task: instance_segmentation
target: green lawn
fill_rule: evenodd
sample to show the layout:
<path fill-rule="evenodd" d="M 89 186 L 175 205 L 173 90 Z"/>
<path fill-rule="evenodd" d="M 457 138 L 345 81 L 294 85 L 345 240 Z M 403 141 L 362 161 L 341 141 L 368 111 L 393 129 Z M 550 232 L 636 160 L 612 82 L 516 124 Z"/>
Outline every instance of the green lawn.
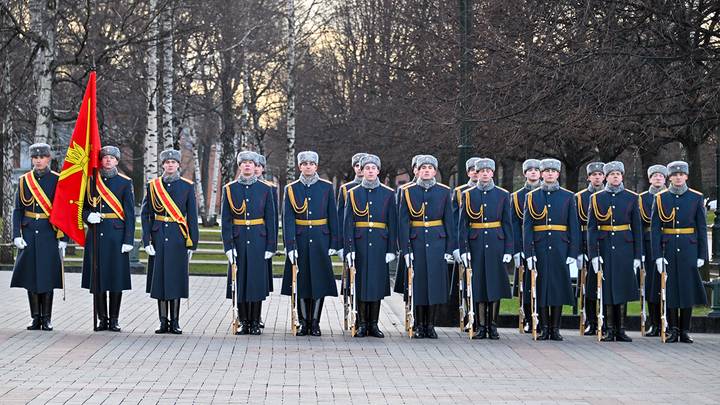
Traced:
<path fill-rule="evenodd" d="M 511 300 L 509 299 L 502 300 L 500 311 L 503 314 L 518 314 L 518 307 L 519 305 L 517 297 Z M 633 316 L 639 316 L 641 311 L 640 302 L 638 301 L 628 303 L 628 315 Z M 693 316 L 705 316 L 712 310 L 708 307 L 695 307 L 693 310 Z M 567 305 L 563 307 L 563 315 L 572 315 L 572 306 Z"/>

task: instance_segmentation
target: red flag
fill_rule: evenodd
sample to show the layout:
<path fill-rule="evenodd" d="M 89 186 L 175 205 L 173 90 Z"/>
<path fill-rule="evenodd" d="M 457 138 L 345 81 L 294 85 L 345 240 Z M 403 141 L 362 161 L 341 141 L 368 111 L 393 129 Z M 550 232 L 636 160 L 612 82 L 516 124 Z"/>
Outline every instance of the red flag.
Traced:
<path fill-rule="evenodd" d="M 82 214 L 89 177 L 99 166 L 99 152 L 101 148 L 96 113 L 96 72 L 91 72 L 74 130 L 70 142 L 55 193 L 53 203 L 53 207 L 49 221 L 81 246 L 85 246 L 85 235 Z"/>

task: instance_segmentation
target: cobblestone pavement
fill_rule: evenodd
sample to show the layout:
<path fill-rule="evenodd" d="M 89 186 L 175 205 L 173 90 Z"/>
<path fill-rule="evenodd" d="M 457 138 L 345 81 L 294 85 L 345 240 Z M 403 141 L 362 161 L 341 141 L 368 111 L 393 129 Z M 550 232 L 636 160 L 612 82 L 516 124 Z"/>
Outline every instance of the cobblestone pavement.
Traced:
<path fill-rule="evenodd" d="M 184 335 L 154 335 L 157 322 L 155 302 L 144 293 L 145 278 L 133 275 L 134 291 L 124 294 L 121 318 L 122 333 L 92 332 L 92 297 L 79 287 L 79 274 L 66 274 L 67 298 L 62 302 L 62 291 L 56 290 L 52 332 L 25 331 L 29 318 L 26 291 L 9 287 L 11 272 L 0 272 L 0 298 L 3 310 L 0 314 L 0 403 L 112 403 L 320 403 L 402 403 L 521 402 L 600 403 L 660 401 L 675 403 L 716 403 L 720 393 L 720 336 L 695 334 L 695 344 L 660 344 L 658 340 L 631 333 L 634 343 L 596 343 L 593 338 L 580 338 L 574 330 L 564 330 L 565 342 L 535 342 L 511 329 L 503 330 L 499 341 L 470 341 L 455 328 L 439 328 L 439 340 L 411 340 L 403 334 L 401 299 L 396 295 L 382 302 L 381 325 L 387 338 L 353 339 L 341 329 L 342 307 L 339 299 L 327 299 L 322 322 L 323 337 L 291 337 L 288 326 L 289 300 L 275 292 L 263 306 L 264 330 L 263 336 L 230 336 L 230 303 L 224 299 L 224 279 L 215 277 L 191 277 L 191 303 L 182 302 L 181 319 Z"/>

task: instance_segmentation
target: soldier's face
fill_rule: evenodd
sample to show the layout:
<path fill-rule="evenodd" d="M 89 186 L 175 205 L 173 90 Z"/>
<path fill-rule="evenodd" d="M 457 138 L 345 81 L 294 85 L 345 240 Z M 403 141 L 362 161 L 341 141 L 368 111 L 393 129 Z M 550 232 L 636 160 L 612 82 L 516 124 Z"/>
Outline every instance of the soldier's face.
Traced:
<path fill-rule="evenodd" d="M 484 168 L 477 171 L 478 175 L 478 179 L 477 180 L 482 183 L 488 183 L 493 177 L 493 171 L 487 168 Z"/>
<path fill-rule="evenodd" d="M 375 164 L 367 164 L 362 168 L 362 173 L 364 178 L 370 181 L 374 181 L 377 177 L 379 173 L 379 170 Z"/>
<path fill-rule="evenodd" d="M 542 178 L 545 183 L 547 183 L 551 184 L 557 182 L 559 176 L 559 172 L 555 170 L 551 169 L 547 169 L 542 172 Z"/>
<path fill-rule="evenodd" d="M 360 164 L 361 163 L 356 163 L 353 167 L 355 175 L 359 177 L 363 177 L 363 169 Z"/>
<path fill-rule="evenodd" d="M 242 161 L 241 161 L 240 167 L 241 173 L 244 177 L 249 177 L 255 174 L 255 172 L 256 166 L 254 162 L 246 160 Z"/>
<path fill-rule="evenodd" d="M 31 161 L 34 169 L 39 170 L 45 170 L 49 165 L 51 157 L 47 156 L 37 156 L 31 158 Z"/>
<path fill-rule="evenodd" d="M 299 167 L 302 174 L 307 177 L 315 175 L 315 174 L 317 170 L 317 164 L 313 162 L 302 162 Z"/>
<path fill-rule="evenodd" d="M 681 187 L 685 185 L 687 181 L 688 177 L 688 175 L 683 173 L 675 173 L 670 175 L 670 182 L 673 186 L 677 187 Z"/>
<path fill-rule="evenodd" d="M 103 169 L 108 170 L 112 169 L 116 167 L 118 163 L 117 159 L 113 156 L 108 155 L 104 155 L 101 161 L 101 164 Z"/>
<path fill-rule="evenodd" d="M 607 183 L 613 186 L 618 186 L 622 183 L 623 179 L 623 175 L 618 171 L 613 171 L 609 173 L 608 174 L 606 178 Z"/>
<path fill-rule="evenodd" d="M 594 187 L 598 187 L 602 185 L 604 180 L 605 180 L 605 176 L 603 172 L 595 171 L 588 175 L 588 180 Z"/>
<path fill-rule="evenodd" d="M 473 181 L 477 181 L 478 179 L 478 172 L 473 168 L 472 168 L 467 171 L 468 178 Z"/>
<path fill-rule="evenodd" d="M 653 174 L 650 178 L 650 184 L 654 187 L 658 188 L 664 186 L 666 181 L 666 179 L 664 175 L 660 173 L 653 173 Z"/>
<path fill-rule="evenodd" d="M 435 177 L 436 171 L 435 167 L 429 164 L 423 164 L 419 169 L 419 177 L 424 180 L 429 180 Z"/>
<path fill-rule="evenodd" d="M 257 165 L 254 170 L 255 177 L 256 176 L 262 176 L 264 171 L 264 167 L 261 165 Z"/>
<path fill-rule="evenodd" d="M 173 159 L 169 159 L 164 161 L 162 165 L 165 173 L 171 175 L 177 172 L 179 168 L 179 162 Z"/>
<path fill-rule="evenodd" d="M 537 182 L 540 178 L 541 174 L 538 168 L 529 168 L 525 173 L 526 180 L 527 180 L 532 183 Z"/>

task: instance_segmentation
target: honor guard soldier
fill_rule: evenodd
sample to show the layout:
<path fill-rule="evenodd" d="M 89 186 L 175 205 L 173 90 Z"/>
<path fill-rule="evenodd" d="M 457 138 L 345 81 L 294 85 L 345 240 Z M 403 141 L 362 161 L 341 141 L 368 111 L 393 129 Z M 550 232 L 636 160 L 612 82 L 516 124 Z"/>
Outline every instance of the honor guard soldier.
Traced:
<path fill-rule="evenodd" d="M 602 341 L 632 342 L 632 340 L 625 332 L 625 318 L 627 302 L 639 299 L 636 275 L 641 266 L 642 244 L 642 229 L 637 194 L 624 188 L 623 177 L 625 172 L 623 163 L 618 161 L 606 163 L 603 168 L 606 179 L 605 189 L 592 195 L 588 214 L 588 252 L 594 272 L 598 273 L 601 266 L 603 271 L 602 300 L 607 321 L 607 327 L 602 336 Z"/>
<path fill-rule="evenodd" d="M 347 195 L 349 190 L 357 186 L 362 182 L 363 176 L 363 171 L 360 162 L 361 158 L 368 154 L 361 152 L 353 155 L 351 159 L 351 164 L 353 168 L 355 175 L 354 179 L 352 181 L 342 184 L 339 189 L 337 197 L 337 209 L 339 220 L 340 238 L 341 242 L 343 240 L 345 210 L 347 203 Z M 338 251 L 339 258 L 344 261 L 345 256 L 342 247 Z"/>
<path fill-rule="evenodd" d="M 693 305 L 707 305 L 706 295 L 698 269 L 703 266 L 708 256 L 706 215 L 703 194 L 687 187 L 689 168 L 687 162 L 675 161 L 667 166 L 670 184 L 667 190 L 656 194 L 652 214 L 652 253 L 659 273 L 667 272 L 666 303 L 670 334 L 666 342 L 676 342 L 693 343 L 689 333 Z M 678 324 L 678 309 L 680 317 Z"/>
<path fill-rule="evenodd" d="M 44 143 L 37 143 L 30 146 L 29 151 L 33 169 L 20 177 L 13 215 L 13 243 L 18 250 L 11 281 L 11 287 L 26 288 L 28 295 L 32 321 L 27 330 L 53 330 L 51 319 L 52 315 L 53 293 L 54 288 L 63 288 L 62 273 L 62 260 L 67 244 L 65 236 L 50 224 L 49 219 L 52 209 L 52 204 L 59 176 L 56 172 L 50 170 L 51 153 L 50 146 Z"/>
<path fill-rule="evenodd" d="M 407 298 L 407 286 L 405 262 L 404 260 L 398 260 L 396 269 L 394 286 L 393 291 L 402 295 L 405 301 Z M 418 169 L 417 164 L 417 159 L 424 155 L 415 155 L 411 160 L 411 165 L 413 173 L 413 177 L 411 181 L 407 183 L 398 186 L 395 192 L 395 200 L 398 211 L 397 215 L 399 220 L 400 200 L 402 196 L 402 190 L 407 187 L 415 183 L 417 180 Z"/>
<path fill-rule="evenodd" d="M 462 195 L 459 229 L 459 242 L 462 262 L 467 267 L 472 269 L 472 291 L 478 327 L 473 339 L 498 339 L 497 325 L 501 298 L 512 298 L 511 289 L 505 265 L 512 260 L 513 242 L 513 235 L 510 208 L 510 194 L 502 188 L 495 186 L 493 179 L 496 164 L 492 159 L 480 158 L 475 161 L 475 169 L 477 173 L 477 185 L 464 191 Z"/>
<path fill-rule="evenodd" d="M 651 228 L 652 222 L 651 218 L 652 212 L 652 207 L 657 194 L 667 189 L 666 184 L 668 174 L 666 165 L 654 165 L 648 168 L 647 173 L 650 185 L 648 190 L 640 194 L 639 199 L 639 204 L 640 212 L 643 223 L 643 255 L 642 259 L 646 269 L 652 269 L 656 266 L 653 261 L 652 248 Z M 661 319 L 660 301 L 661 283 L 660 274 L 654 271 L 647 271 L 645 283 L 645 295 L 648 306 L 648 316 L 645 336 L 650 337 L 660 337 Z"/>
<path fill-rule="evenodd" d="M 604 162 L 591 162 L 586 167 L 588 187 L 575 194 L 578 216 L 580 224 L 582 243 L 580 247 L 581 254 L 577 258 L 578 267 L 582 269 L 583 265 L 587 266 L 589 260 L 587 252 L 588 241 L 587 240 L 587 226 L 591 195 L 604 189 L 604 185 L 605 175 L 603 170 Z M 583 297 L 584 301 L 583 306 L 585 310 L 586 316 L 584 335 L 589 336 L 596 336 L 598 327 L 596 312 L 597 310 L 597 278 L 588 276 L 585 280 Z"/>
<path fill-rule="evenodd" d="M 319 326 L 324 297 L 329 296 L 337 296 L 337 288 L 334 276 L 331 257 L 336 254 L 340 242 L 333 184 L 320 178 L 317 172 L 319 160 L 318 153 L 311 151 L 299 152 L 297 158 L 301 174 L 299 179 L 286 186 L 283 216 L 283 236 L 287 257 L 283 278 L 282 295 L 292 295 L 292 265 L 297 265 L 297 292 L 300 328 L 297 335 L 302 336 L 308 335 L 321 336 L 321 331 Z"/>
<path fill-rule="evenodd" d="M 354 187 L 348 191 L 347 206 L 344 213 L 344 249 L 348 266 L 356 268 L 355 287 L 358 315 L 358 327 L 355 337 L 364 337 L 368 335 L 379 338 L 385 337 L 378 325 L 381 300 L 390 294 L 390 287 L 388 263 L 394 260 L 397 247 L 397 212 L 394 191 L 380 182 L 378 176 L 381 166 L 380 158 L 375 155 L 365 154 L 360 161 L 363 175 L 360 185 Z"/>
<path fill-rule="evenodd" d="M 117 168 L 121 155 L 119 148 L 112 146 L 104 146 L 99 152 L 101 167 L 92 181 L 93 186 L 88 188 L 88 194 L 83 212 L 85 222 L 89 224 L 87 242 L 84 250 L 81 286 L 93 294 L 94 309 L 98 320 L 93 330 L 119 332 L 121 329 L 118 323 L 122 292 L 131 289 L 130 264 L 129 252 L 133 249 L 135 226 L 134 194 L 132 180 L 119 172 Z M 109 318 L 108 313 L 108 293 L 109 295 Z"/>
<path fill-rule="evenodd" d="M 255 174 L 258 180 L 266 184 L 271 187 L 272 200 L 275 214 L 274 223 L 276 239 L 279 232 L 279 192 L 277 184 L 269 180 L 263 178 L 267 165 L 266 157 L 262 155 L 259 155 L 259 163 L 255 169 Z M 269 292 L 274 291 L 273 280 L 273 272 L 272 257 L 267 260 L 267 265 L 268 277 L 270 281 L 269 286 Z M 264 328 L 264 323 L 261 318 L 259 322 L 260 328 Z M 259 308 L 262 313 L 262 301 L 258 304 Z M 275 255 L 276 251 L 273 251 L 273 255 Z"/>
<path fill-rule="evenodd" d="M 399 239 L 400 249 L 404 257 L 406 268 L 412 266 L 414 275 L 412 283 L 415 312 L 415 320 L 414 337 L 437 339 L 437 334 L 434 327 L 436 307 L 448 301 L 447 263 L 453 260 L 452 252 L 456 249 L 456 230 L 451 228 L 455 221 L 452 215 L 452 190 L 447 186 L 436 182 L 435 178 L 438 162 L 436 158 L 430 155 L 422 155 L 416 162 L 419 169 L 417 181 L 402 190 L 400 198 Z"/>
<path fill-rule="evenodd" d="M 519 284 L 519 269 L 525 258 L 523 251 L 523 221 L 526 197 L 527 193 L 534 190 L 540 186 L 540 160 L 536 159 L 528 159 L 523 162 L 522 167 L 523 173 L 526 180 L 522 188 L 517 190 L 511 194 L 512 213 L 511 218 L 513 229 L 513 242 L 514 246 L 513 253 L 514 265 L 515 269 L 513 286 L 519 298 L 520 291 Z M 530 291 L 531 283 L 529 275 L 527 273 L 523 278 L 523 299 L 522 297 L 524 319 L 523 322 L 523 331 L 528 334 L 531 330 L 531 296 Z"/>
<path fill-rule="evenodd" d="M 148 255 L 147 281 L 146 290 L 158 303 L 160 326 L 155 332 L 160 334 L 169 332 L 175 334 L 182 334 L 179 322 L 179 314 L 181 298 L 189 298 L 189 263 L 193 252 L 197 247 L 199 234 L 195 190 L 191 181 L 180 176 L 179 169 L 181 155 L 178 150 L 169 149 L 161 152 L 160 157 L 163 169 L 162 176 L 149 181 L 146 189 L 141 211 L 142 233 L 144 248 Z"/>
<path fill-rule="evenodd" d="M 459 224 L 459 219 L 461 215 L 460 210 L 462 195 L 463 192 L 476 186 L 478 177 L 478 173 L 475 168 L 475 163 L 481 158 L 475 157 L 471 157 L 466 162 L 466 171 L 468 178 L 468 182 L 454 188 L 453 193 L 452 205 L 453 217 L 456 221 L 456 224 Z M 460 264 L 461 260 L 459 256 L 460 250 L 457 251 L 458 255 L 454 255 L 455 262 Z M 457 229 L 457 226 L 453 227 Z"/>
<path fill-rule="evenodd" d="M 276 238 L 275 213 L 271 186 L 259 180 L 255 174 L 256 167 L 260 165 L 259 154 L 249 151 L 243 151 L 238 154 L 237 161 L 240 168 L 240 174 L 237 180 L 224 185 L 222 195 L 222 222 L 221 231 L 224 249 L 229 262 L 228 275 L 227 298 L 232 300 L 232 265 L 236 264 L 235 289 L 240 326 L 236 334 L 241 335 L 261 335 L 260 322 L 261 302 L 268 296 L 272 280 L 267 273 L 267 262 L 277 249 Z"/>
<path fill-rule="evenodd" d="M 523 223 L 523 243 L 528 269 L 537 272 L 537 304 L 539 308 L 541 331 L 540 340 L 563 340 L 559 330 L 562 310 L 562 305 L 572 305 L 575 299 L 572 288 L 570 273 L 577 273 L 576 257 L 579 253 L 580 231 L 573 193 L 560 187 L 558 180 L 562 164 L 557 159 L 542 159 L 540 167 L 543 180 L 540 187 L 527 194 Z"/>

